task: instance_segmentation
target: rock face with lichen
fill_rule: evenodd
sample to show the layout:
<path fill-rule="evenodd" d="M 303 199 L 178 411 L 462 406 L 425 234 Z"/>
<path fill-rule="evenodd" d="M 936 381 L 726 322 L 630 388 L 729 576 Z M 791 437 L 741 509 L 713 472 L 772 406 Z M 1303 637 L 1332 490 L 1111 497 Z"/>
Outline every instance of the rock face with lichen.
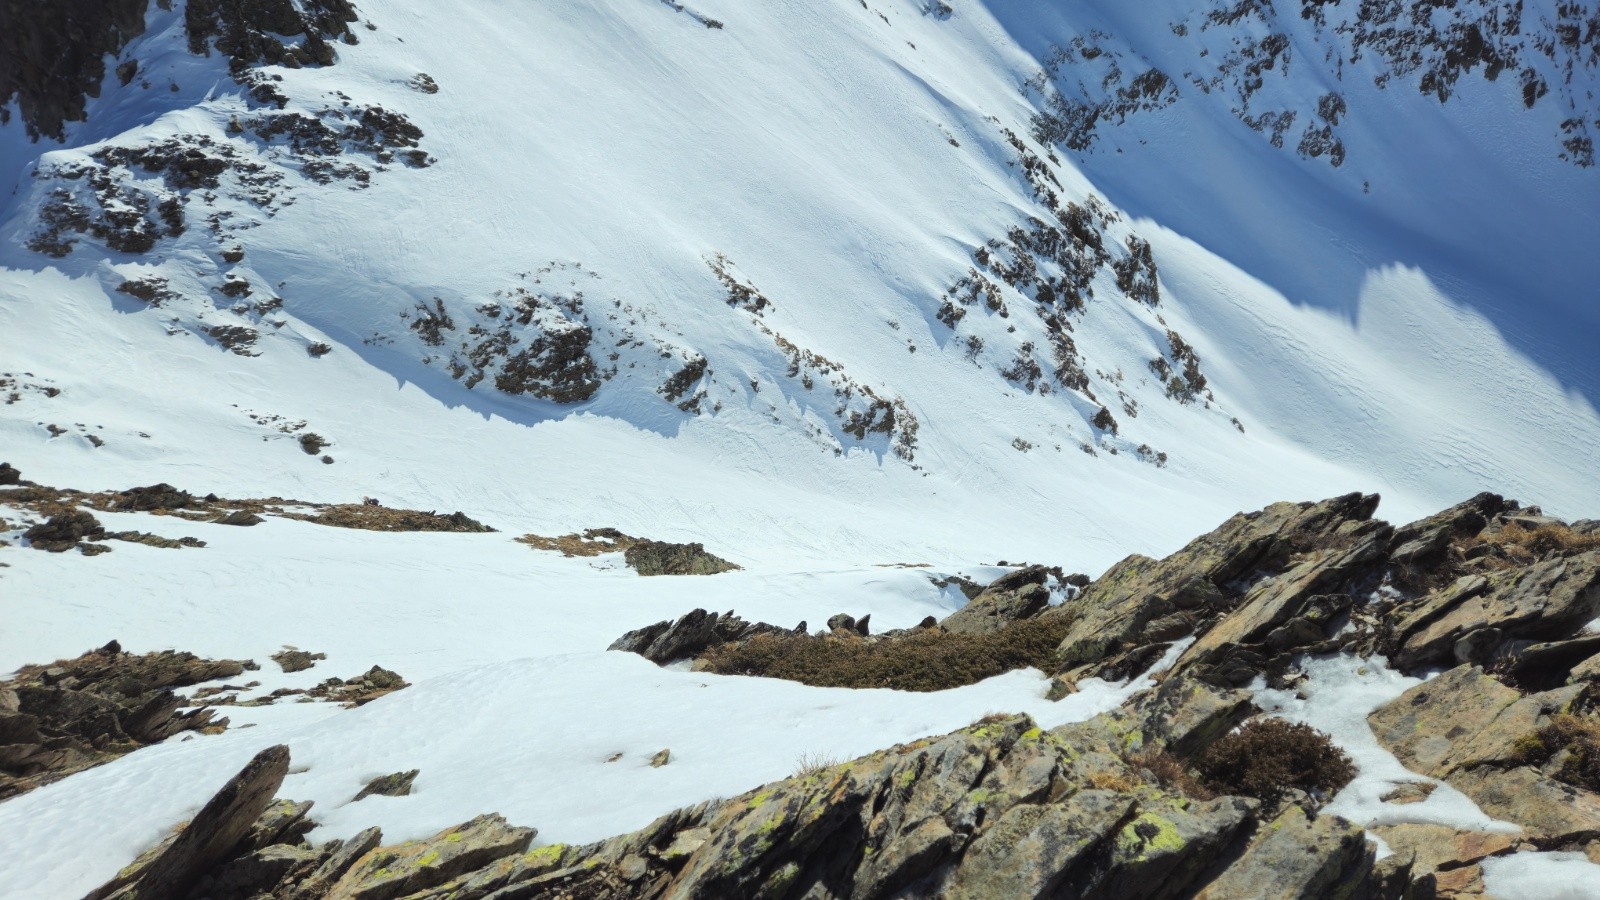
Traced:
<path fill-rule="evenodd" d="M 612 646 L 664 663 L 758 644 L 794 654 L 887 646 L 908 664 L 926 666 L 952 642 L 979 653 L 1011 637 L 1050 635 L 1040 658 L 1062 686 L 1085 674 L 1141 670 L 1180 637 L 1194 640 L 1152 687 L 1089 720 L 1044 731 L 1026 716 L 996 714 L 963 729 L 838 763 L 818 765 L 736 797 L 680 808 L 638 831 L 583 846 L 531 846 L 536 832 L 487 814 L 422 840 L 384 847 L 376 829 L 316 848 L 306 841 L 309 803 L 248 804 L 253 824 L 228 826 L 232 850 L 181 854 L 169 868 L 217 896 L 358 900 L 456 900 L 788 897 L 827 900 L 868 897 L 1414 898 L 1482 896 L 1484 859 L 1524 849 L 1600 850 L 1600 641 L 1581 630 L 1599 612 L 1593 592 L 1596 528 L 1560 522 L 1494 495 L 1483 495 L 1400 529 L 1373 518 L 1377 498 L 1352 494 L 1317 503 L 1280 504 L 1233 518 L 1163 561 L 1133 556 L 1055 606 L 1048 586 L 1059 570 L 1025 566 L 976 593 L 968 609 L 919 628 L 873 634 L 866 620 L 840 614 L 815 635 L 701 610 L 631 633 Z M 1339 652 L 1382 654 L 1402 669 L 1457 662 L 1370 715 L 1374 737 L 1418 776 L 1383 795 L 1400 809 L 1446 782 L 1493 816 L 1522 826 L 1520 835 L 1405 823 L 1373 826 L 1394 853 L 1380 861 L 1366 831 L 1325 808 L 1354 772 L 1348 757 L 1314 729 L 1257 715 L 1251 687 L 1257 678 L 1290 685 L 1299 656 Z M 152 860 L 173 855 L 187 831 L 143 856 L 113 888 L 139 897 Z M 361 678 L 327 683 L 356 702 L 403 681 L 376 667 Z M 405 795 L 416 771 L 376 779 L 362 794 Z"/>

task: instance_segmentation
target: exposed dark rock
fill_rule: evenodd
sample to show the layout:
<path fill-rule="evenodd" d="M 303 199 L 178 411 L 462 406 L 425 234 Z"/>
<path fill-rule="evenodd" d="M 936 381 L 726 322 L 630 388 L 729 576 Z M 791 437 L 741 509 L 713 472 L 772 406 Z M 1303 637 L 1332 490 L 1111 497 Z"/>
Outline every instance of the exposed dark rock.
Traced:
<path fill-rule="evenodd" d="M 279 664 L 281 669 L 286 673 L 291 673 L 306 670 L 312 668 L 316 661 L 326 659 L 326 653 L 313 653 L 292 648 L 287 648 L 272 655 L 272 659 Z"/>
<path fill-rule="evenodd" d="M 784 629 L 762 623 L 750 623 L 731 612 L 719 614 L 696 609 L 675 620 L 667 620 L 629 632 L 611 644 L 607 649 L 636 653 L 659 664 L 696 656 L 711 647 L 765 633 L 783 633 Z"/>
<path fill-rule="evenodd" d="M 640 539 L 626 549 L 625 554 L 626 563 L 644 576 L 667 575 L 710 575 L 740 569 L 737 565 L 707 552 L 702 544 L 696 543 L 679 544 Z"/>
<path fill-rule="evenodd" d="M 20 471 L 7 462 L 0 462 L 0 486 L 16 486 L 22 484 Z"/>
<path fill-rule="evenodd" d="M 181 712 L 182 700 L 170 689 L 236 676 L 255 663 L 230 660 L 203 660 L 191 654 L 166 651 L 138 656 L 122 652 L 115 640 L 104 648 L 46 666 L 24 666 L 11 681 L 0 682 L 0 694 L 12 699 L 0 704 L 0 799 L 27 791 L 184 731 L 221 729 L 228 720 L 213 721 L 210 708 Z"/>
<path fill-rule="evenodd" d="M 78 546 L 80 541 L 102 539 L 105 532 L 98 519 L 86 510 L 70 509 L 54 514 L 45 522 L 32 526 L 22 535 L 34 548 L 52 552 L 64 552 Z"/>
<path fill-rule="evenodd" d="M 393 797 L 409 796 L 413 785 L 421 770 L 412 770 L 393 773 L 374 779 L 369 782 L 357 793 L 352 802 L 357 801 L 369 796 L 377 795 Z"/>
<path fill-rule="evenodd" d="M 246 510 L 234 510 L 213 521 L 217 524 L 236 526 L 253 526 L 266 521 L 260 516 Z"/>
<path fill-rule="evenodd" d="M 365 673 L 352 679 L 330 678 L 305 693 L 309 696 L 340 703 L 347 707 L 360 706 L 393 692 L 409 686 L 408 682 L 394 672 L 375 665 Z"/>
<path fill-rule="evenodd" d="M 0 5 L 0 20 L 6 23 L 0 34 L 0 108 L 16 99 L 22 120 L 32 138 L 64 139 L 64 123 L 84 120 L 86 99 L 99 96 L 107 56 L 115 57 L 133 39 L 144 33 L 148 0 L 53 0 L 47 3 L 30 0 L 10 0 Z M 8 114 L 0 111 L 0 125 L 8 119 Z"/>
<path fill-rule="evenodd" d="M 1043 566 L 1029 566 L 1001 577 L 992 583 L 960 610 L 945 618 L 941 624 L 947 631 L 978 634 L 992 632 L 1002 628 L 1009 622 L 1032 617 L 1048 607 L 1049 591 L 1044 587 L 1049 571 Z"/>
<path fill-rule="evenodd" d="M 121 498 L 115 505 L 116 509 L 131 511 L 146 511 L 188 509 L 198 505 L 195 497 L 189 493 L 178 489 L 169 484 L 162 483 L 144 487 L 137 487 L 121 492 Z"/>
<path fill-rule="evenodd" d="M 219 791 L 172 841 L 150 858 L 123 870 L 116 879 L 90 894 L 87 900 L 116 896 L 119 900 L 160 900 L 184 896 L 207 872 L 227 860 L 270 805 L 289 768 L 289 749 L 280 744 L 262 751 Z"/>
<path fill-rule="evenodd" d="M 1040 615 L 1073 617 L 1073 626 L 1061 646 L 1062 663 L 1069 674 L 1093 674 L 1125 653 L 1207 630 L 1211 624 L 1246 602 L 1252 605 L 1251 626 L 1229 625 L 1257 639 L 1303 612 L 1308 598 L 1356 575 L 1375 560 L 1379 530 L 1386 539 L 1388 526 L 1369 522 L 1378 501 L 1377 495 L 1352 494 L 1317 503 L 1279 503 L 1259 512 L 1234 516 L 1215 530 L 1161 561 L 1135 555 L 1116 564 L 1072 601 Z M 1263 581 L 1281 575 L 1290 588 Z M 1318 562 L 1331 563 L 1337 571 L 1327 573 Z M 1207 649 L 1189 651 L 1191 661 Z M 1219 673 L 1224 682 L 1237 676 Z"/>

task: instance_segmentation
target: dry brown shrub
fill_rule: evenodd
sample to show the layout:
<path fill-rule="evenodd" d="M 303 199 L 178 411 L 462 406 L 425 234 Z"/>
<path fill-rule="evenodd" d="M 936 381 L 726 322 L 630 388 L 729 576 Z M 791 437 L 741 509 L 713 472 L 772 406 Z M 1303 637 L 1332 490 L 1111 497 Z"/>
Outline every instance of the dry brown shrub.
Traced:
<path fill-rule="evenodd" d="M 1199 782 L 1182 761 L 1163 748 L 1147 747 L 1142 750 L 1127 755 L 1123 758 L 1132 768 L 1147 770 L 1163 788 L 1180 793 L 1192 799 L 1203 801 L 1213 799 L 1216 794 Z"/>
<path fill-rule="evenodd" d="M 1255 719 L 1211 745 L 1196 765 L 1206 786 L 1220 794 L 1251 796 L 1269 803 L 1278 801 L 1291 789 L 1322 793 L 1331 797 L 1352 780 L 1356 772 L 1353 762 L 1327 735 L 1305 724 L 1267 717 Z"/>
<path fill-rule="evenodd" d="M 639 540 L 614 528 L 591 528 L 582 532 L 555 537 L 527 534 L 514 539 L 536 549 L 559 552 L 568 557 L 592 557 L 607 553 L 625 551 Z"/>
<path fill-rule="evenodd" d="M 963 686 L 1019 668 L 1033 667 L 1052 672 L 1057 662 L 1056 649 L 1072 624 L 1068 615 L 1021 620 L 991 634 L 975 635 L 949 633 L 937 628 L 922 629 L 884 640 L 868 641 L 855 638 L 798 634 L 762 634 L 740 643 L 713 648 L 701 658 L 707 670 L 718 673 L 779 678 L 817 686 L 861 688 L 883 688 L 927 692 Z"/>
<path fill-rule="evenodd" d="M 1567 783 L 1600 793 L 1600 718 L 1561 714 L 1552 717 L 1550 723 L 1516 741 L 1514 762 L 1540 767 L 1565 751 L 1566 757 L 1554 777 Z"/>

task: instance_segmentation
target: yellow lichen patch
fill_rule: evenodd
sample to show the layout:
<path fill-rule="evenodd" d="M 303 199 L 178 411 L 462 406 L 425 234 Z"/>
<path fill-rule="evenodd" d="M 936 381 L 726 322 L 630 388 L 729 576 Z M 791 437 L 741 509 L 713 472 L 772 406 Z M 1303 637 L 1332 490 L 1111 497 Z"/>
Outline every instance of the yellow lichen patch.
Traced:
<path fill-rule="evenodd" d="M 558 863 L 568 845 L 564 844 L 552 844 L 545 846 L 532 848 L 524 854 L 523 859 L 526 864 L 531 867 L 537 867 L 552 866 Z"/>
<path fill-rule="evenodd" d="M 1187 844 L 1179 834 L 1175 824 L 1170 820 L 1151 812 L 1146 812 L 1137 817 L 1119 832 L 1116 839 L 1116 852 L 1125 859 L 1143 859 L 1156 854 L 1178 852 Z"/>

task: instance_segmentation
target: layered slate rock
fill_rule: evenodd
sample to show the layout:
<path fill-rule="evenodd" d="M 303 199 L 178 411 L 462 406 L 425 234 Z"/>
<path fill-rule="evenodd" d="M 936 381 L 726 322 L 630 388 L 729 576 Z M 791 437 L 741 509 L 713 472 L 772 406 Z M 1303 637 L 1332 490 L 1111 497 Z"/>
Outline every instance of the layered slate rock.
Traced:
<path fill-rule="evenodd" d="M 1396 662 L 1404 668 L 1472 662 L 1490 663 L 1514 641 L 1530 642 L 1569 636 L 1586 623 L 1600 616 L 1600 550 L 1547 559 L 1533 565 L 1492 575 L 1466 575 L 1413 608 L 1395 623 L 1397 641 Z"/>
<path fill-rule="evenodd" d="M 1557 779 L 1559 765 L 1531 766 L 1526 758 L 1527 742 L 1556 715 L 1577 712 L 1588 702 L 1588 685 L 1581 683 L 1527 696 L 1474 666 L 1460 666 L 1410 690 L 1368 716 L 1375 737 L 1410 769 L 1445 781 L 1474 800 L 1489 815 L 1519 824 L 1535 839 L 1550 847 L 1600 838 L 1600 794 Z"/>
<path fill-rule="evenodd" d="M 740 641 L 764 633 L 780 633 L 789 631 L 762 623 L 750 623 L 730 611 L 720 614 L 697 608 L 675 620 L 667 620 L 629 632 L 612 643 L 607 649 L 636 653 L 660 665 L 696 656 L 708 649 L 727 643 Z M 798 631 L 804 632 L 803 622 Z"/>
<path fill-rule="evenodd" d="M 1045 585 L 1050 573 L 1044 566 L 1029 566 L 997 579 L 972 598 L 966 606 L 947 617 L 940 623 L 944 629 L 958 633 L 982 634 L 1000 630 L 1008 623 L 1038 615 L 1049 606 L 1049 593 Z"/>
<path fill-rule="evenodd" d="M 1240 514 L 1160 562 L 1137 554 L 1118 563 L 1086 588 L 1080 598 L 1046 615 L 1073 616 L 1075 621 L 1060 649 L 1062 666 L 1071 677 L 1124 673 L 1137 666 L 1121 661 L 1128 657 L 1145 666 L 1153 659 L 1151 648 L 1202 632 L 1242 604 L 1251 603 L 1254 626 L 1243 627 L 1242 636 L 1262 638 L 1303 610 L 1312 596 L 1331 591 L 1374 560 L 1371 544 L 1385 527 L 1369 522 L 1379 500 L 1376 495 L 1351 494 L 1317 503 L 1278 503 L 1256 513 Z M 1253 595 L 1249 592 L 1264 580 L 1292 570 L 1292 589 L 1278 587 Z M 1191 652 L 1191 660 L 1198 659 L 1203 650 Z"/>
<path fill-rule="evenodd" d="M 86 900 L 161 900 L 182 896 L 234 853 L 262 815 L 273 805 L 273 798 L 288 771 L 290 755 L 287 746 L 279 745 L 261 751 L 202 808 L 184 829 L 153 852 L 121 872 L 116 879 L 90 894 Z"/>
<path fill-rule="evenodd" d="M 200 659 L 192 654 L 169 651 L 139 655 L 124 653 L 115 641 L 72 660 L 22 668 L 14 679 L 0 683 L 0 800 L 21 793 L 185 731 L 212 731 L 226 727 L 227 719 L 214 721 L 212 709 L 181 710 L 186 702 L 171 689 L 234 676 L 256 665 L 249 661 Z"/>
<path fill-rule="evenodd" d="M 498 816 L 482 816 L 424 840 L 376 847 L 372 832 L 353 842 L 360 854 L 336 843 L 313 849 L 296 835 L 269 847 L 246 841 L 202 883 L 219 888 L 245 883 L 258 896 L 352 900 L 455 900 L 794 897 L 833 898 L 916 896 L 973 898 L 1071 896 L 1084 898 L 1242 896 L 1270 884 L 1267 896 L 1395 897 L 1358 828 L 1332 815 L 1315 815 L 1293 802 L 1270 808 L 1251 798 L 1185 796 L 1125 759 L 1123 741 L 1103 722 L 1045 732 L 1024 716 L 995 716 L 948 735 L 922 740 L 774 783 L 727 800 L 699 804 L 667 814 L 642 830 L 584 846 L 529 847 L 535 831 L 511 826 Z M 1162 730 L 1153 706 L 1127 713 L 1136 732 Z M 277 881 L 248 881 L 244 875 L 279 872 Z M 1175 745 L 1194 738 L 1194 729 L 1172 735 Z M 1178 717 L 1197 724 L 1204 716 Z"/>

